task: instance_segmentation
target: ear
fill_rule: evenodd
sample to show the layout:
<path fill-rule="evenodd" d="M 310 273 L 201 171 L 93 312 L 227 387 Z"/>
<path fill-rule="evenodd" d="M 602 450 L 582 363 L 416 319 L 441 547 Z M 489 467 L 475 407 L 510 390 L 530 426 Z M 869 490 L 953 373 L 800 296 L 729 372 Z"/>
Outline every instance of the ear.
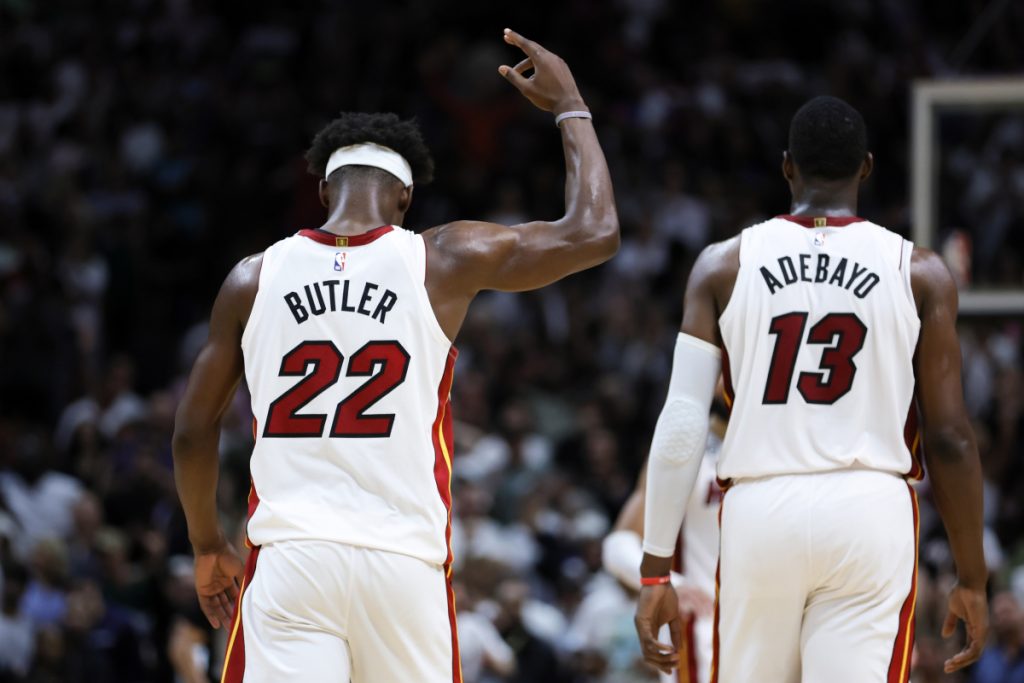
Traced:
<path fill-rule="evenodd" d="M 413 195 L 414 186 L 412 185 L 403 188 L 399 196 L 398 207 L 399 211 L 404 215 L 408 210 L 411 204 Z"/>
<path fill-rule="evenodd" d="M 862 184 L 870 176 L 873 170 L 873 155 L 871 152 L 867 152 L 865 158 L 862 162 L 859 174 L 859 180 Z"/>
<path fill-rule="evenodd" d="M 791 183 L 794 181 L 795 173 L 795 165 L 789 152 L 787 150 L 783 151 L 782 173 L 785 179 Z"/>
<path fill-rule="evenodd" d="M 329 208 L 329 203 L 328 184 L 326 179 L 320 179 L 318 186 L 318 194 L 321 205 L 325 208 Z"/>

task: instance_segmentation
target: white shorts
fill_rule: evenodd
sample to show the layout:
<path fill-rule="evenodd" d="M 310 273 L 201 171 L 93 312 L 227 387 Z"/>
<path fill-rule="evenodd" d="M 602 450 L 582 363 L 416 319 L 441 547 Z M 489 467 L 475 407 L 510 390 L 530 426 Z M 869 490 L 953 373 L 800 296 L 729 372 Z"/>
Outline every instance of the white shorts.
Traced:
<path fill-rule="evenodd" d="M 444 568 L 409 556 L 332 542 L 294 541 L 271 544 L 252 550 L 246 568 L 246 579 L 229 638 L 221 683 L 280 683 L 290 681 L 309 683 L 382 683 L 393 681 L 415 681 L 427 683 L 461 683 L 453 592 Z"/>
<path fill-rule="evenodd" d="M 709 683 L 713 653 L 713 617 L 709 616 L 697 618 L 692 616 L 684 621 L 683 642 L 679 651 L 680 666 L 670 674 L 659 673 L 660 683 Z M 670 642 L 669 628 L 665 626 L 660 634 L 663 642 Z"/>
<path fill-rule="evenodd" d="M 723 683 L 878 683 L 908 681 L 916 589 L 918 511 L 915 491 L 899 476 L 868 470 L 846 470 L 837 472 L 773 477 L 738 483 L 728 490 L 722 503 L 717 616 L 718 641 L 712 681 Z"/>

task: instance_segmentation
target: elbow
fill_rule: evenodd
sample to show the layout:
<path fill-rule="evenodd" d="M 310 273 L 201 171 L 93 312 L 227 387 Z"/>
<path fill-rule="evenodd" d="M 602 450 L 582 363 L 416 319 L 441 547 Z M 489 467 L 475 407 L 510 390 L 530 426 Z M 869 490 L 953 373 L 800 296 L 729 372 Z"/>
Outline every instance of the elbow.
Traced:
<path fill-rule="evenodd" d="M 618 251 L 620 247 L 621 241 L 620 229 L 617 215 L 613 210 L 611 215 L 596 221 L 594 243 L 601 263 L 612 258 Z"/>
<path fill-rule="evenodd" d="M 173 461 L 178 462 L 189 457 L 203 440 L 200 431 L 189 425 L 179 422 L 175 426 L 171 441 Z"/>
<path fill-rule="evenodd" d="M 924 436 L 925 455 L 930 466 L 939 465 L 953 465 L 966 463 L 977 459 L 975 443 L 971 427 L 967 424 L 948 423 L 933 428 L 925 429 Z"/>

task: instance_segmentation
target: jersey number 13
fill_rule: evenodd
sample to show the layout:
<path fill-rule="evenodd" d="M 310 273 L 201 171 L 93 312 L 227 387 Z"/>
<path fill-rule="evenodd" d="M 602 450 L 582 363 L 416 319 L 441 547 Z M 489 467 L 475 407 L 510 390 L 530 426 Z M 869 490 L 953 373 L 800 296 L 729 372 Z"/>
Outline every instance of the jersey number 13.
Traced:
<path fill-rule="evenodd" d="M 852 359 L 863 349 L 868 327 L 853 313 L 830 313 L 810 328 L 806 344 L 832 345 L 823 351 L 819 368 L 823 372 L 801 372 L 796 382 L 798 390 L 805 401 L 812 404 L 833 404 L 851 389 L 857 368 Z M 776 339 L 763 398 L 763 404 L 784 404 L 788 402 L 796 363 L 808 316 L 807 312 L 793 312 L 772 318 L 769 331 Z"/>

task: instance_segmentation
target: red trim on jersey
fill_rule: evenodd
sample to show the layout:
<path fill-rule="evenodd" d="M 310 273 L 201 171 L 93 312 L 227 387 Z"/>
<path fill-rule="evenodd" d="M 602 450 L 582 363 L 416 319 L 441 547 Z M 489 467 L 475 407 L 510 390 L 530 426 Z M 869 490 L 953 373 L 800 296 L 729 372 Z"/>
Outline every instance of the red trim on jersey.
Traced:
<path fill-rule="evenodd" d="M 458 355 L 457 348 L 451 346 L 438 388 L 438 406 L 436 416 L 431 429 L 431 437 L 435 451 L 434 472 L 435 480 L 439 494 L 447 513 L 447 523 L 445 533 L 448 551 L 445 563 L 446 570 L 450 568 L 452 559 L 451 542 L 451 496 L 452 418 L 450 406 L 450 395 L 453 379 L 454 365 Z"/>
<path fill-rule="evenodd" d="M 915 609 L 917 593 L 917 576 L 919 541 L 919 511 L 917 497 L 913 488 L 908 485 L 913 514 L 915 546 L 911 587 L 909 593 L 902 606 L 899 616 L 899 625 L 894 644 L 886 681 L 888 683 L 905 683 L 909 681 L 915 629 Z"/>
<path fill-rule="evenodd" d="M 319 229 L 301 229 L 298 234 L 322 244 L 337 247 L 346 247 L 361 246 L 372 242 L 395 229 L 392 225 L 384 225 L 364 233 L 353 235 L 342 235 Z"/>
<path fill-rule="evenodd" d="M 710 683 L 718 683 L 718 677 L 720 654 L 719 622 L 720 618 L 720 592 L 721 544 L 720 540 L 720 548 L 719 557 L 716 564 L 713 627 L 713 643 L 712 658 L 710 679 Z M 721 529 L 722 511 L 724 507 L 724 500 L 726 491 L 723 487 L 723 497 L 719 506 L 718 517 L 719 529 L 721 535 Z"/>
<path fill-rule="evenodd" d="M 723 343 L 721 347 L 721 370 L 723 381 L 723 397 L 726 403 L 728 414 L 731 415 L 735 399 L 735 393 L 732 381 L 730 360 L 728 352 Z M 731 480 L 724 480 L 716 476 L 716 481 L 719 487 L 724 493 L 731 485 Z"/>
<path fill-rule="evenodd" d="M 854 216 L 843 216 L 839 217 L 831 216 L 818 217 L 814 216 L 798 216 L 789 214 L 776 216 L 777 218 L 796 223 L 806 228 L 825 227 L 844 227 L 854 223 L 865 222 L 865 219 Z M 823 220 L 825 225 L 815 224 Z"/>
<path fill-rule="evenodd" d="M 732 407 L 734 403 L 735 393 L 733 386 L 731 374 L 731 367 L 728 352 L 724 346 L 721 347 L 721 369 L 723 380 L 723 395 L 730 413 L 731 414 Z"/>
<path fill-rule="evenodd" d="M 922 434 L 920 428 L 920 416 L 918 403 L 916 397 L 911 401 L 904 429 L 904 440 L 910 452 L 912 464 L 910 469 L 905 475 L 909 480 L 918 481 L 923 479 L 924 475 Z"/>
<path fill-rule="evenodd" d="M 241 613 L 242 607 L 242 596 L 254 577 L 260 547 L 255 547 L 250 552 L 246 561 L 244 577 L 235 606 L 231 629 L 224 660 L 221 683 L 242 683 L 245 672 L 245 653 L 244 632 Z"/>

